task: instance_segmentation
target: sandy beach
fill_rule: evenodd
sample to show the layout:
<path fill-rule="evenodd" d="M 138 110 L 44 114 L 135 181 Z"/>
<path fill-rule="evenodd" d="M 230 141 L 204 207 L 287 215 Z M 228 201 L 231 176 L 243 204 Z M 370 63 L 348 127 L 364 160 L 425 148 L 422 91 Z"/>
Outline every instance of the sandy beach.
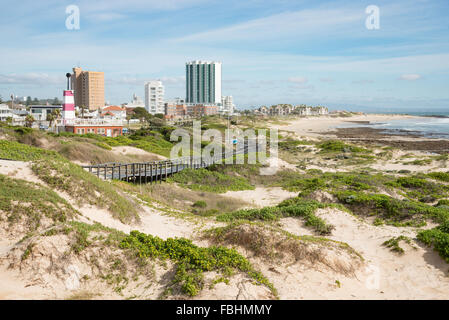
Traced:
<path fill-rule="evenodd" d="M 327 132 L 334 131 L 334 128 L 340 125 L 350 122 L 383 122 L 391 120 L 395 120 L 415 118 L 421 118 L 416 116 L 406 115 L 395 115 L 373 114 L 365 114 L 363 115 L 356 115 L 349 117 L 339 117 L 323 116 L 317 117 L 297 118 L 290 120 L 286 117 L 284 121 L 290 123 L 287 125 L 271 125 L 272 128 L 277 128 L 278 130 L 294 132 L 299 136 L 316 138 Z"/>

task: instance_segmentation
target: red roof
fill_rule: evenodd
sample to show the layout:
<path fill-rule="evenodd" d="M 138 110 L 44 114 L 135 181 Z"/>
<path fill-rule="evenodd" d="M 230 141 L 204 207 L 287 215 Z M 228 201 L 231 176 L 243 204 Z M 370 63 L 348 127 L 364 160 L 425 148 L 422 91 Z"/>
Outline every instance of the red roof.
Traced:
<path fill-rule="evenodd" d="M 106 107 L 102 110 L 105 111 L 125 111 L 125 109 L 121 107 L 117 106 L 110 106 Z"/>
<path fill-rule="evenodd" d="M 114 116 L 114 114 L 108 111 L 107 112 L 103 112 L 100 116 L 102 116 L 102 117 L 106 115 Z"/>

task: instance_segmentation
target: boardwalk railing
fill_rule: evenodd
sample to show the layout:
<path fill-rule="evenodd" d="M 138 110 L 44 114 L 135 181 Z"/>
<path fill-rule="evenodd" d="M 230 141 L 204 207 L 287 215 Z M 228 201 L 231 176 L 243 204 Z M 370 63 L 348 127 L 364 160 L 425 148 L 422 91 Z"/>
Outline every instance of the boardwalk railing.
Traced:
<path fill-rule="evenodd" d="M 83 166 L 83 168 L 100 178 L 107 180 L 111 180 L 115 179 L 132 182 L 155 182 L 165 180 L 168 176 L 188 168 L 196 169 L 208 167 L 214 164 L 222 163 L 222 160 L 232 157 L 235 155 L 248 153 L 248 144 L 239 150 L 228 152 L 229 153 L 224 152 L 220 155 L 215 156 L 205 160 L 203 157 L 183 157 L 175 159 L 154 161 L 150 162 L 124 163 L 111 162 L 107 163 L 93 165 Z"/>

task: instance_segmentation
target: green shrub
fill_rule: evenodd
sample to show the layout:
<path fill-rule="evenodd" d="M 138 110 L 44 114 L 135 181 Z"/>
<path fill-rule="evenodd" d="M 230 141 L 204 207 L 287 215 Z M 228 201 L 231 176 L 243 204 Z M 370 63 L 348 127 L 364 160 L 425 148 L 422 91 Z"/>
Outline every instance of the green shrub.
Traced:
<path fill-rule="evenodd" d="M 192 204 L 192 207 L 201 208 L 205 208 L 207 207 L 207 203 L 206 202 L 202 200 L 199 200 L 197 201 Z"/>
<path fill-rule="evenodd" d="M 225 191 L 251 190 L 255 188 L 244 178 L 228 175 L 218 172 L 202 168 L 200 169 L 185 169 L 169 178 L 168 181 L 177 183 L 181 186 L 194 190 L 205 191 L 218 193 L 227 192 Z"/>
<path fill-rule="evenodd" d="M 429 246 L 433 246 L 434 248 L 445 261 L 449 263 L 449 221 L 444 222 L 444 223 L 437 227 L 429 230 L 425 230 L 418 233 L 417 238 L 424 243 Z"/>
<path fill-rule="evenodd" d="M 408 237 L 402 235 L 400 236 L 391 238 L 390 240 L 385 241 L 382 245 L 387 247 L 391 250 L 400 254 L 404 254 L 404 250 L 401 246 L 400 248 L 400 242 L 403 241 L 409 244 L 410 245 L 412 245 L 411 239 Z"/>
<path fill-rule="evenodd" d="M 351 191 L 341 191 L 336 193 L 337 199 L 355 213 L 365 215 L 374 214 L 384 219 L 387 224 L 391 224 L 399 226 L 420 226 L 425 225 L 425 220 L 430 218 L 439 223 L 446 221 L 449 216 L 449 211 L 442 208 L 434 207 L 419 202 L 408 200 L 399 200 L 383 194 L 367 194 L 363 192 Z"/>
<path fill-rule="evenodd" d="M 31 161 L 41 159 L 48 156 L 56 156 L 54 157 L 60 156 L 56 152 L 34 147 L 14 141 L 0 140 L 0 158 L 12 160 L 27 161 Z"/>
<path fill-rule="evenodd" d="M 266 278 L 259 272 L 255 271 L 248 260 L 246 259 L 235 250 L 222 247 L 213 246 L 207 248 L 195 246 L 189 239 L 180 238 L 163 240 L 157 237 L 151 235 L 147 235 L 137 231 L 132 231 L 129 236 L 125 237 L 120 244 L 120 248 L 133 250 L 137 257 L 144 260 L 150 258 L 169 259 L 176 264 L 176 271 L 174 279 L 174 284 L 179 284 L 183 293 L 194 296 L 202 289 L 204 284 L 203 273 L 209 271 L 215 271 L 225 275 L 235 270 L 246 273 L 250 277 L 260 284 L 267 285 L 276 296 L 276 291 Z"/>
<path fill-rule="evenodd" d="M 41 221 L 43 217 L 49 218 L 55 223 L 60 222 L 64 222 L 78 214 L 78 213 L 67 201 L 63 199 L 53 191 L 44 186 L 18 179 L 13 179 L 0 174 L 0 216 L 4 216 L 10 224 L 14 224 L 20 221 L 24 221 L 28 232 L 36 230 L 41 226 Z"/>
<path fill-rule="evenodd" d="M 302 217 L 305 221 L 305 225 L 313 228 L 318 234 L 330 234 L 334 226 L 328 224 L 322 219 L 318 217 L 314 214 L 317 209 L 333 206 L 329 204 L 323 204 L 313 200 L 306 200 L 298 197 L 296 198 L 285 200 L 276 206 L 274 207 L 267 207 L 260 209 L 245 209 L 223 214 L 216 217 L 218 221 L 228 222 L 238 220 L 246 220 L 253 221 L 251 220 L 273 221 L 278 220 L 283 217 Z"/>
<path fill-rule="evenodd" d="M 347 144 L 339 140 L 330 140 L 325 142 L 324 142 L 317 145 L 320 149 L 321 148 L 322 152 L 346 152 L 348 151 L 356 153 L 365 153 L 370 152 L 370 150 L 363 148 Z"/>
<path fill-rule="evenodd" d="M 446 182 L 449 182 L 449 172 L 432 172 L 426 175 L 434 179 Z"/>
<path fill-rule="evenodd" d="M 112 150 L 111 146 L 110 146 L 107 144 L 102 142 L 98 142 L 94 144 L 97 145 L 97 146 L 102 148 L 106 150 Z"/>

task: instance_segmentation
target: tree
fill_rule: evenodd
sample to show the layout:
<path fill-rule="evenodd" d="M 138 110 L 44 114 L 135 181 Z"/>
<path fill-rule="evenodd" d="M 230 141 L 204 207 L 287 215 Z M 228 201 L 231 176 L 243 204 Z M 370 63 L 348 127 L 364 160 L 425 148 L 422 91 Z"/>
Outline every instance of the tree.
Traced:
<path fill-rule="evenodd" d="M 0 103 L 3 103 L 2 96 L 0 94 Z"/>
<path fill-rule="evenodd" d="M 25 121 L 26 127 L 31 128 L 33 123 L 35 122 L 35 120 L 33 116 L 29 114 L 28 114 L 25 119 Z"/>
<path fill-rule="evenodd" d="M 81 112 L 81 118 L 84 118 L 84 113 L 85 109 L 86 109 L 88 108 L 84 105 L 82 105 L 80 106 Z"/>
<path fill-rule="evenodd" d="M 28 106 L 32 104 L 32 100 L 31 96 L 28 96 L 26 100 L 26 106 Z"/>
<path fill-rule="evenodd" d="M 137 107 L 133 109 L 132 119 L 138 119 L 142 122 L 146 121 L 148 122 L 151 118 L 151 116 L 145 108 L 141 107 Z"/>
<path fill-rule="evenodd" d="M 57 97 L 55 97 L 52 102 L 52 105 L 60 105 L 61 103 Z"/>
<path fill-rule="evenodd" d="M 128 130 L 129 128 L 129 123 L 132 118 L 133 117 L 129 114 L 126 115 L 127 124 Z"/>
<path fill-rule="evenodd" d="M 33 100 L 32 104 L 35 105 L 39 105 L 39 101 L 38 98 L 35 97 Z"/>
<path fill-rule="evenodd" d="M 53 113 L 52 111 L 52 113 L 48 113 L 46 117 L 46 121 L 50 122 L 49 123 L 49 127 L 52 127 L 52 124 L 55 119 L 55 117 Z"/>
<path fill-rule="evenodd" d="M 59 109 L 55 109 L 52 113 L 54 115 L 55 121 L 59 120 L 61 117 L 61 109 L 57 108 Z"/>
<path fill-rule="evenodd" d="M 7 125 L 11 125 L 13 121 L 13 118 L 11 117 L 7 117 L 6 120 Z"/>

